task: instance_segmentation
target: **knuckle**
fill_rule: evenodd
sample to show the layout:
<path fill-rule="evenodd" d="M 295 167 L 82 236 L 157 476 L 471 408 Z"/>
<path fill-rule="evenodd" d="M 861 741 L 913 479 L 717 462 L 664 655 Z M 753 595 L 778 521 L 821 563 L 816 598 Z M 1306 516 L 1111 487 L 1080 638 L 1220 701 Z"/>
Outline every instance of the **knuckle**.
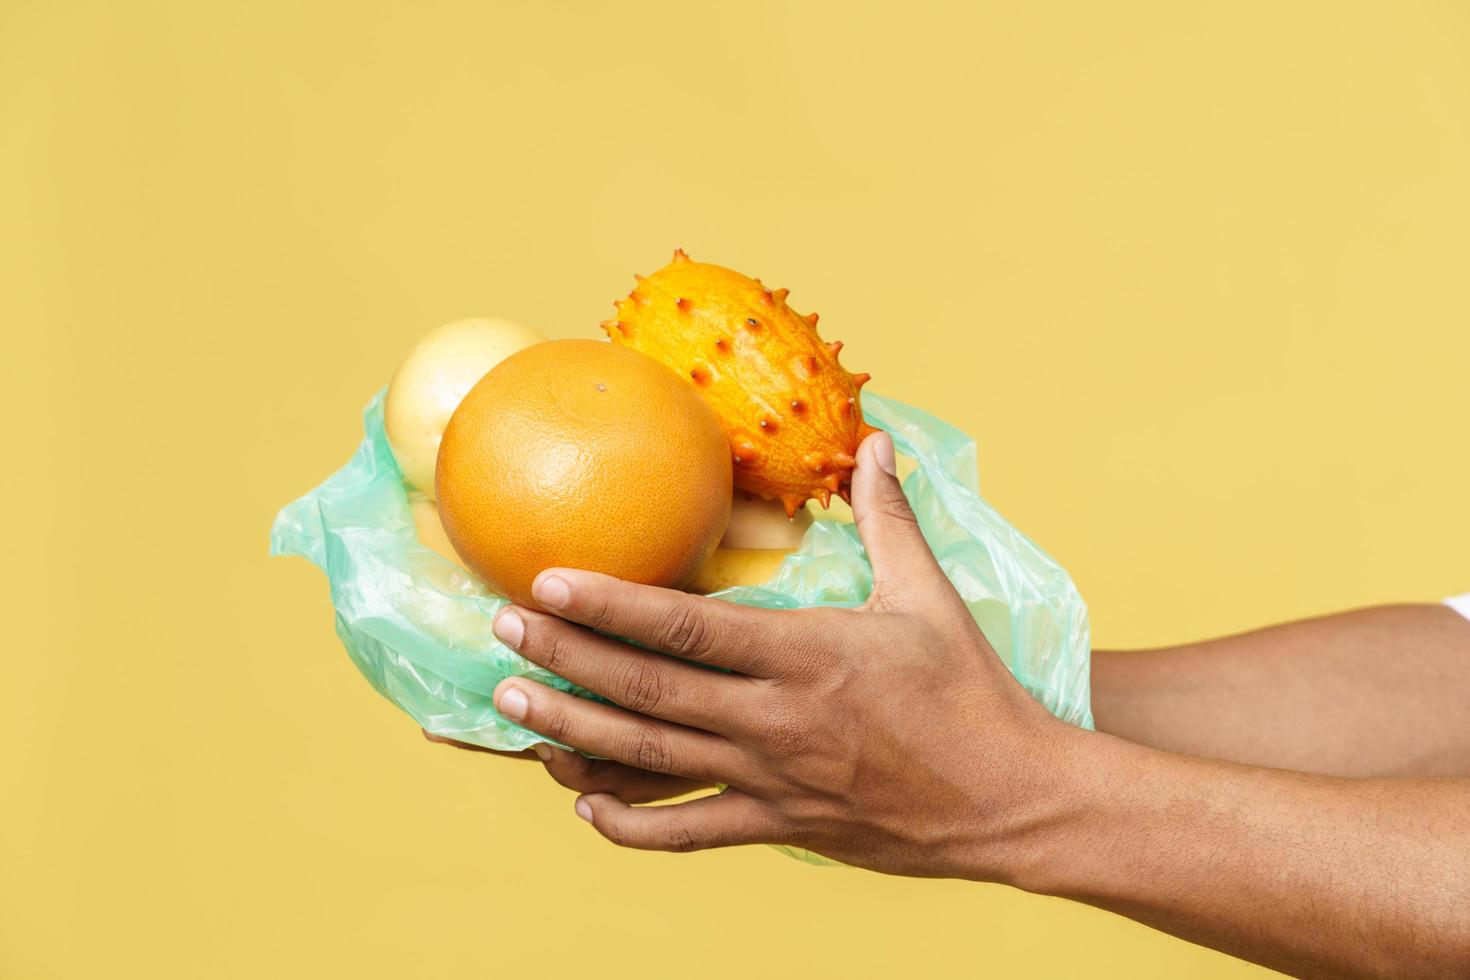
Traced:
<path fill-rule="evenodd" d="M 566 641 L 564 632 L 554 625 L 546 626 L 538 623 L 538 627 L 529 631 L 527 647 L 535 653 L 537 662 L 547 670 L 557 673 L 563 665 L 566 658 Z"/>
<path fill-rule="evenodd" d="M 888 577 L 875 582 L 867 604 L 869 610 L 876 613 L 897 614 L 907 611 L 911 603 L 911 590 L 900 581 Z"/>
<path fill-rule="evenodd" d="M 629 756 L 632 764 L 637 768 L 652 772 L 664 773 L 668 771 L 671 763 L 671 754 L 667 739 L 663 732 L 651 725 L 642 725 L 633 737 L 633 742 Z"/>
<path fill-rule="evenodd" d="M 780 758 L 797 758 L 805 752 L 806 730 L 789 711 L 775 711 L 767 720 L 766 730 L 768 743 L 773 754 Z"/>
<path fill-rule="evenodd" d="M 554 781 L 565 788 L 580 792 L 587 792 L 586 785 L 587 781 L 577 772 L 569 769 L 548 767 L 548 771 Z"/>
<path fill-rule="evenodd" d="M 582 600 L 582 609 L 583 621 L 594 630 L 601 632 L 611 631 L 615 628 L 616 615 L 614 606 L 603 589 L 589 590 L 593 593 Z"/>
<path fill-rule="evenodd" d="M 559 753 L 545 765 L 554 781 L 567 788 L 583 792 L 587 792 L 593 783 L 594 767 L 592 761 L 578 753 Z"/>
<path fill-rule="evenodd" d="M 897 524 L 918 527 L 918 521 L 906 498 L 901 491 L 896 490 L 891 493 L 881 494 L 872 507 L 863 511 L 856 520 L 859 531 L 866 530 L 869 523 L 875 521 L 881 524 Z"/>
<path fill-rule="evenodd" d="M 687 820 L 675 819 L 669 823 L 664 836 L 664 845 L 667 850 L 679 853 L 685 853 L 698 850 L 705 846 L 700 836 L 696 833 Z"/>
<path fill-rule="evenodd" d="M 665 614 L 659 633 L 663 648 L 674 654 L 687 659 L 695 659 L 707 652 L 710 632 L 704 615 L 692 605 L 681 603 Z"/>
<path fill-rule="evenodd" d="M 583 763 L 578 773 L 579 780 L 590 787 L 589 792 L 605 792 L 607 787 L 616 785 L 621 775 L 626 772 L 625 768 L 612 761 L 582 757 Z"/>
<path fill-rule="evenodd" d="M 886 521 L 901 523 L 917 526 L 917 519 L 905 496 L 901 490 L 896 489 L 892 492 L 881 496 L 878 502 L 877 511 L 880 517 Z"/>
<path fill-rule="evenodd" d="M 796 759 L 806 754 L 806 733 L 790 719 L 789 715 L 777 721 L 771 728 L 771 748 L 780 759 Z"/>
<path fill-rule="evenodd" d="M 782 642 L 782 657 L 787 677 L 803 681 L 822 674 L 828 669 L 834 657 L 833 637 L 842 636 L 845 629 L 850 629 L 853 623 L 844 615 L 848 610 L 814 608 L 799 611 L 792 617 L 791 625 Z"/>
<path fill-rule="evenodd" d="M 597 824 L 597 828 L 611 843 L 623 847 L 631 846 L 631 837 L 627 825 L 620 819 L 610 819 L 603 823 Z"/>
<path fill-rule="evenodd" d="M 569 715 L 565 710 L 558 708 L 546 708 L 540 713 L 535 730 L 546 736 L 552 740 L 564 744 L 570 744 L 571 726 Z"/>
<path fill-rule="evenodd" d="M 651 713 L 665 700 L 665 682 L 661 671 L 647 658 L 639 657 L 632 660 L 621 668 L 613 685 L 613 696 L 615 701 L 630 710 L 641 713 Z"/>

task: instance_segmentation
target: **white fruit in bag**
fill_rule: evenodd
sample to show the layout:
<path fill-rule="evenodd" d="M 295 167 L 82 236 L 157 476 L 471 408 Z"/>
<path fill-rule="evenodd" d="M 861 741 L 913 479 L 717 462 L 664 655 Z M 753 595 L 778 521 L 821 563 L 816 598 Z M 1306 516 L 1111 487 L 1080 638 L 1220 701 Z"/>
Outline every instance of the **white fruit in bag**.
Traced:
<path fill-rule="evenodd" d="M 435 464 L 442 435 L 451 415 L 474 384 L 508 355 L 546 339 L 541 333 L 506 319 L 474 318 L 450 322 L 425 335 L 402 362 L 390 383 L 384 407 L 384 425 L 386 437 L 408 485 L 433 499 L 435 492 Z"/>

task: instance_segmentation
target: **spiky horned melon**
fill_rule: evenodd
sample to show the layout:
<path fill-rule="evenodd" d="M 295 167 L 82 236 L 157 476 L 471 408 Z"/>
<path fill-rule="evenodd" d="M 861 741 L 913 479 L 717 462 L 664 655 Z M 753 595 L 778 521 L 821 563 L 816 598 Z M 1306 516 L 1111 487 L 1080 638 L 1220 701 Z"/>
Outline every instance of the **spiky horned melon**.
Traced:
<path fill-rule="evenodd" d="M 849 373 L 837 362 L 842 342 L 823 343 L 816 330 L 817 314 L 799 316 L 786 303 L 788 289 L 767 289 L 760 281 L 716 265 L 693 261 L 680 249 L 668 265 L 647 277 L 635 276 L 637 286 L 616 304 L 616 317 L 601 324 L 613 342 L 650 355 L 685 376 L 713 407 L 731 443 L 735 486 L 783 503 L 789 517 L 812 496 L 825 507 L 834 493 L 847 501 L 857 448 L 863 438 L 877 430 L 863 421 L 858 392 L 870 375 Z"/>

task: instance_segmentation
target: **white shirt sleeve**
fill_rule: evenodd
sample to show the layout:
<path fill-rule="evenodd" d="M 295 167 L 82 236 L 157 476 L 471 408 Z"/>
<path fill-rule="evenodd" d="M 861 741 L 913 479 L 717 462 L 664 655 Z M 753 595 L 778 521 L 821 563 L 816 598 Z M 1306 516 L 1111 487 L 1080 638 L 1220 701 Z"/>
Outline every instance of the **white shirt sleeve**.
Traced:
<path fill-rule="evenodd" d="M 1468 619 L 1470 619 L 1470 593 L 1450 598 L 1444 600 L 1444 603 Z"/>

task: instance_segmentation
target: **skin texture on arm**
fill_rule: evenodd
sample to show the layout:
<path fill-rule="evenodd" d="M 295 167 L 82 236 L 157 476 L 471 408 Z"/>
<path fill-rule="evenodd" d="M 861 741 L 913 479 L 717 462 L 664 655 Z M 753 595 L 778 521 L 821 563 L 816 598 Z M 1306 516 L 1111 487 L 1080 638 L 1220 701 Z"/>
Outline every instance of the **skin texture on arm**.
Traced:
<path fill-rule="evenodd" d="M 1470 970 L 1470 786 L 1463 780 L 1354 779 L 1336 778 L 1185 757 L 1142 747 L 1104 735 L 1088 734 L 1079 778 L 1089 786 L 1051 833 L 1038 835 L 1032 844 L 1033 868 L 1018 871 L 1012 881 L 1022 887 L 1103 907 L 1176 935 L 1300 976 L 1464 977 Z"/>
<path fill-rule="evenodd" d="M 1364 609 L 1173 648 L 1141 651 L 1094 651 L 1092 666 L 1093 709 L 1098 729 L 1138 743 L 1182 753 L 1250 764 L 1345 776 L 1470 776 L 1470 622 L 1445 605 L 1403 605 Z"/>
<path fill-rule="evenodd" d="M 1304 975 L 1470 975 L 1470 780 L 1345 780 L 1188 757 L 1065 726 L 1039 705 L 1007 671 L 932 558 L 894 475 L 892 444 L 881 434 L 864 442 L 853 482 L 853 510 L 875 574 L 872 596 L 861 609 L 758 610 L 564 568 L 541 573 L 532 591 L 551 614 L 508 608 L 494 622 L 495 634 L 529 660 L 608 698 L 610 705 L 584 700 L 519 677 L 501 682 L 495 698 L 500 713 L 599 762 L 555 749 L 546 764 L 557 779 L 580 790 L 576 812 L 620 846 L 681 851 L 748 843 L 785 843 L 885 873 L 995 881 L 1093 903 L 1223 951 Z M 633 806 L 715 783 L 728 790 L 670 806 Z"/>
<path fill-rule="evenodd" d="M 1459 977 L 1470 975 L 1470 783 L 1464 780 L 1335 778 L 1174 755 L 1095 733 L 1078 739 L 1083 791 L 1050 832 L 1034 836 L 1031 869 L 1016 869 L 1012 883 L 1032 891 L 1078 900 L 1116 912 L 1162 930 L 1298 976 Z"/>

